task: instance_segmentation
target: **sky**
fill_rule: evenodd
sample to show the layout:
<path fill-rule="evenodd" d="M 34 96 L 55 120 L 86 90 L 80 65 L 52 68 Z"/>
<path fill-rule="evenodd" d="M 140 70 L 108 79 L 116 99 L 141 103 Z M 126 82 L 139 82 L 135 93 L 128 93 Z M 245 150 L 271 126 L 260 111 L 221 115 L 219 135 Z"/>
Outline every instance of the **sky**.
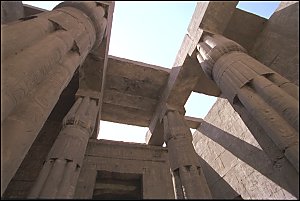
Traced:
<path fill-rule="evenodd" d="M 172 68 L 175 58 L 183 40 L 184 36 L 187 32 L 187 28 L 197 3 L 193 1 L 157 2 L 144 1 L 140 2 L 134 2 L 116 1 L 115 6 L 111 35 L 109 50 L 110 55 L 168 68 Z M 98 139 L 105 139 L 129 142 L 145 143 L 145 135 L 148 130 L 148 127 L 140 127 L 101 121 L 100 124 L 100 131 Z M 204 118 L 217 99 L 216 97 L 208 96 L 192 92 L 185 106 L 186 112 L 186 116 L 191 116 L 199 118 Z M 247 11 L 268 19 L 279 5 L 280 1 L 239 1 L 237 8 Z M 23 1 L 23 4 L 27 4 L 46 9 L 51 11 L 60 1 Z"/>

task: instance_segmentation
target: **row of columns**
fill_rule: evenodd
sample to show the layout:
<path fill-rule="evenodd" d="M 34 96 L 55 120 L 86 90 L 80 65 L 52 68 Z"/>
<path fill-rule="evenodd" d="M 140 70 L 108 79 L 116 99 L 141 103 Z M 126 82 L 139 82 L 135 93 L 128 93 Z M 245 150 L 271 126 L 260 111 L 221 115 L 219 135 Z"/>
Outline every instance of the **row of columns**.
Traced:
<path fill-rule="evenodd" d="M 298 87 L 280 75 L 247 54 L 245 49 L 235 42 L 219 35 L 212 35 L 206 34 L 197 47 L 197 57 L 205 74 L 217 84 L 224 95 L 232 105 L 237 104 L 241 104 L 252 117 L 256 120 L 257 124 L 261 126 L 270 138 L 298 172 L 299 172 L 299 124 Z"/>
<path fill-rule="evenodd" d="M 54 11 L 48 12 L 21 22 L 3 27 L 3 61 L 2 70 L 5 74 L 3 78 L 3 107 L 1 119 L 3 138 L 3 150 L 2 169 L 3 177 L 2 184 L 4 190 L 21 163 L 38 133 L 58 100 L 60 94 L 69 82 L 77 67 L 81 65 L 88 53 L 98 47 L 101 43 L 106 25 L 105 11 L 97 2 L 65 2 L 56 7 Z M 206 35 L 198 46 L 198 59 L 206 75 L 215 81 L 223 93 L 231 103 L 240 102 L 262 127 L 295 168 L 299 172 L 299 155 L 298 140 L 299 136 L 298 87 L 267 67 L 246 54 L 246 50 L 233 41 L 217 35 Z M 79 96 L 64 120 L 63 127 L 50 152 L 45 162 L 38 178 L 28 197 L 33 198 L 72 198 L 74 193 L 88 141 L 94 130 L 96 117 L 99 109 L 98 100 L 88 96 Z M 201 198 L 212 198 L 208 186 L 192 143 L 192 136 L 189 128 L 185 123 L 184 116 L 174 109 L 168 108 L 163 119 L 164 127 L 164 138 L 168 148 L 170 165 L 173 175 L 176 198 L 180 199 Z M 24 34 L 29 37 L 22 37 Z"/>
<path fill-rule="evenodd" d="M 2 87 L 1 121 L 2 135 L 2 163 L 1 167 L 2 175 L 1 196 L 16 172 L 35 139 L 58 100 L 61 93 L 68 84 L 77 68 L 82 64 L 89 53 L 96 50 L 102 41 L 105 32 L 107 20 L 105 10 L 99 3 L 93 2 L 64 2 L 55 7 L 53 11 L 42 13 L 36 16 L 31 16 L 5 26 L 1 29 L 3 36 L 1 39 L 2 47 L 2 61 L 1 70 L 3 74 Z M 46 165 L 51 164 L 60 168 L 63 163 L 71 169 L 81 163 L 77 161 L 69 163 L 70 158 L 54 160 L 60 154 L 56 153 L 50 157 Z M 79 98 L 76 103 L 80 105 L 79 109 L 85 107 L 96 109 L 92 100 L 85 98 Z M 79 130 L 83 128 L 68 127 L 64 130 Z"/>
<path fill-rule="evenodd" d="M 215 81 L 225 97 L 228 99 L 231 104 L 242 104 L 249 114 L 253 116 L 278 148 L 290 162 L 297 172 L 299 172 L 299 124 L 298 87 L 285 78 L 248 55 L 245 49 L 237 43 L 219 35 L 206 34 L 197 46 L 197 58 L 206 76 Z M 192 137 L 189 128 L 185 123 L 183 115 L 174 109 L 168 108 L 163 120 L 164 126 L 164 139 L 167 145 L 175 192 L 177 199 L 204 198 L 212 198 L 196 154 L 192 144 Z"/>

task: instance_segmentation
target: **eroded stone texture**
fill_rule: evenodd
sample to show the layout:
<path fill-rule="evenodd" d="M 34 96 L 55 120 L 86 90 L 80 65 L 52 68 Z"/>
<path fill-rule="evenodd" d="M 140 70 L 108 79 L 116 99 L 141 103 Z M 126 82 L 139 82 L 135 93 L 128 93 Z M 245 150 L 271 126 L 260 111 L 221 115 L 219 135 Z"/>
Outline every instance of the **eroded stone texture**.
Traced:
<path fill-rule="evenodd" d="M 292 199 L 299 198 L 299 175 L 282 153 L 276 146 L 261 126 L 257 123 L 257 119 L 249 114 L 242 105 L 237 103 L 231 106 L 227 99 L 219 98 L 205 118 L 206 123 L 202 123 L 195 135 L 193 141 L 196 151 L 222 178 L 214 174 L 208 175 L 209 171 L 204 171 L 206 177 L 213 197 L 216 198 L 233 198 L 236 194 L 241 194 L 243 198 L 254 199 Z M 282 78 L 275 74 L 268 76 L 268 79 L 282 89 L 291 96 L 298 99 L 299 95 L 298 89 L 294 90 L 291 82 L 298 85 L 299 73 L 299 47 L 298 24 L 299 2 L 282 2 L 278 8 L 266 23 L 264 29 L 257 39 L 249 54 L 281 75 L 289 79 Z M 228 183 L 235 190 L 224 190 Z M 230 158 L 226 157 L 220 157 L 226 153 L 232 156 Z M 269 101 L 277 101 L 276 94 L 271 94 L 275 97 Z M 296 122 L 299 117 L 297 114 L 295 119 L 291 118 L 292 122 Z M 243 23 L 247 25 L 248 21 Z"/>
<path fill-rule="evenodd" d="M 255 139 L 261 135 L 261 131 L 257 130 L 251 133 L 239 115 L 225 98 L 219 98 L 204 119 L 204 121 L 193 135 L 193 142 L 197 154 L 218 174 L 211 174 L 205 169 L 203 170 L 213 197 L 217 199 L 233 199 L 237 194 L 241 195 L 243 199 L 296 199 L 299 195 L 299 179 L 296 171 L 282 154 L 275 149 L 271 139 L 267 138 Z M 271 153 L 274 158 L 270 158 Z"/>
<path fill-rule="evenodd" d="M 294 84 L 299 85 L 299 1 L 282 1 L 276 10 L 272 15 L 266 24 L 264 29 L 259 36 L 250 52 L 251 56 L 252 56 L 267 66 L 286 78 L 294 83 Z"/>
<path fill-rule="evenodd" d="M 78 71 L 76 71 L 72 79 L 69 84 L 64 90 L 55 106 L 29 150 L 21 164 L 16 173 L 9 184 L 3 195 L 3 198 L 8 199 L 21 199 L 27 197 L 34 183 L 37 178 L 45 160 L 62 127 L 62 123 L 63 119 L 68 112 L 71 108 L 75 101 L 75 94 L 78 89 Z M 27 185 L 23 188 L 19 188 L 25 181 Z"/>
<path fill-rule="evenodd" d="M 119 194 L 133 188 L 132 195 L 143 189 L 139 198 L 174 198 L 174 191 L 177 198 L 284 199 L 294 199 L 299 197 L 299 161 L 298 140 L 299 136 L 298 87 L 291 82 L 298 84 L 298 48 L 297 27 L 298 3 L 282 3 L 268 22 L 263 33 L 259 34 L 267 20 L 235 8 L 237 2 L 204 2 L 198 3 L 186 36 L 179 51 L 172 70 L 113 57 L 108 58 L 103 52 L 108 50 L 109 40 L 110 26 L 105 19 L 113 14 L 104 8 L 111 7 L 102 2 L 63 2 L 53 12 L 29 11 L 36 15 L 3 25 L 2 54 L 2 71 L 9 75 L 4 77 L 2 121 L 4 153 L 2 178 L 5 187 L 14 174 L 4 198 L 24 198 L 38 177 L 29 197 L 38 198 L 107 198 L 102 190 L 109 186 L 108 194 Z M 151 127 L 146 140 L 156 145 L 162 145 L 164 132 L 169 154 L 166 148 L 108 141 L 88 140 L 92 136 L 97 137 L 99 119 Z M 184 117 L 185 110 L 183 106 L 192 91 L 219 96 L 220 89 L 226 99 L 219 99 L 204 121 Z M 77 101 L 65 119 L 63 128 L 58 136 L 61 121 L 55 122 L 64 113 L 56 112 L 48 117 L 64 88 L 68 83 L 76 70 L 80 73 Z M 142 183 L 121 187 L 110 182 L 117 176 L 123 179 L 138 179 Z M 246 54 L 246 50 L 236 43 L 214 35 L 204 36 L 209 32 L 222 34 L 244 46 L 257 59 L 274 70 L 269 69 Z M 205 40 L 199 45 L 199 58 L 203 69 L 199 68 L 194 50 L 201 37 Z M 200 158 L 193 149 L 189 127 L 197 127 L 201 124 L 194 136 L 193 143 Z M 166 104 L 177 109 L 168 112 Z M 103 177 L 107 183 L 98 182 Z M 174 190 L 171 181 L 173 175 Z M 158 134 L 151 139 L 151 134 Z"/>
<path fill-rule="evenodd" d="M 169 159 L 173 177 L 176 194 L 176 199 L 182 199 L 211 198 L 210 190 L 209 189 L 204 175 L 195 151 L 192 145 L 192 136 L 190 132 L 189 128 L 185 123 L 183 116 L 176 111 L 168 110 L 163 120 L 164 124 L 164 137 L 168 150 Z"/>
<path fill-rule="evenodd" d="M 64 120 L 64 125 L 54 144 L 49 153 L 45 163 L 36 182 L 31 191 L 28 197 L 31 198 L 73 198 L 77 181 L 83 161 L 84 155 L 88 140 L 91 136 L 94 130 L 97 113 L 98 113 L 96 100 L 86 97 L 79 97 L 67 115 Z"/>
<path fill-rule="evenodd" d="M 207 76 L 214 80 L 220 88 L 222 92 L 232 105 L 241 105 L 257 122 L 264 130 L 278 148 L 291 163 L 298 172 L 299 168 L 299 113 L 298 98 L 293 96 L 296 92 L 291 93 L 291 91 L 280 87 L 269 78 L 275 75 L 280 80 L 286 79 L 272 70 L 246 54 L 244 49 L 238 44 L 220 35 L 212 35 L 214 36 L 205 35 L 197 47 L 199 52 L 197 56 L 202 67 Z M 293 91 L 298 91 L 298 86 L 291 84 L 289 88 Z"/>
<path fill-rule="evenodd" d="M 123 174 L 137 174 L 142 176 L 142 184 L 143 188 L 142 197 L 144 199 L 174 199 L 174 195 L 167 153 L 167 148 L 142 144 L 120 142 L 105 140 L 98 140 L 90 139 L 87 149 L 82 169 L 78 181 L 74 198 L 79 199 L 90 199 L 93 197 L 93 193 L 96 182 L 97 172 L 105 171 L 113 173 Z"/>
<path fill-rule="evenodd" d="M 3 178 L 2 193 L 13 176 L 29 149 L 57 101 L 62 91 L 68 84 L 78 66 L 81 65 L 88 53 L 99 46 L 105 31 L 106 20 L 104 16 L 105 13 L 104 8 L 94 2 L 86 3 L 77 3 L 72 4 L 68 3 L 67 7 L 59 6 L 53 11 L 39 14 L 38 16 L 27 18 L 22 21 L 5 26 L 2 31 L 3 37 L 1 38 L 3 54 L 3 58 L 1 68 L 3 75 L 3 81 L 2 94 L 3 96 L 1 121 L 2 125 L 2 137 L 5 142 L 3 145 L 3 157 L 2 164 Z M 88 12 L 88 16 L 92 19 L 87 18 L 85 12 Z"/>
<path fill-rule="evenodd" d="M 23 5 L 21 1 L 1 1 L 1 25 L 4 24 L 12 22 L 24 17 L 24 10 Z"/>

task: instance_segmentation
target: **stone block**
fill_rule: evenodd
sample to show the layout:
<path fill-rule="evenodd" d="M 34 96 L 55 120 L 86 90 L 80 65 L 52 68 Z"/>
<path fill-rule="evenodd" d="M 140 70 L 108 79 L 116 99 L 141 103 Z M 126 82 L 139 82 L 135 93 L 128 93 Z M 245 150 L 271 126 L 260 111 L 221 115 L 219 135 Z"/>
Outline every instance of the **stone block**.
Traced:
<path fill-rule="evenodd" d="M 22 1 L 1 1 L 1 24 L 3 24 L 15 21 L 23 17 L 24 17 L 24 10 L 23 6 Z"/>

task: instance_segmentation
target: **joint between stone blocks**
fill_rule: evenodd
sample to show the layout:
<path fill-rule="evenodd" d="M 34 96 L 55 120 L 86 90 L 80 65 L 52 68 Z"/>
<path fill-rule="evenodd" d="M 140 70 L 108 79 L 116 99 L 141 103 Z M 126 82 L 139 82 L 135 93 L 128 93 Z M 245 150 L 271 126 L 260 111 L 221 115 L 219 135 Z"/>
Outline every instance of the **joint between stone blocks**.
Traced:
<path fill-rule="evenodd" d="M 101 93 L 97 91 L 94 91 L 86 89 L 78 89 L 78 90 L 75 95 L 76 99 L 80 97 L 84 98 L 85 97 L 90 97 L 88 98 L 96 100 L 97 106 L 99 103 L 100 97 L 101 97 L 100 95 Z"/>

